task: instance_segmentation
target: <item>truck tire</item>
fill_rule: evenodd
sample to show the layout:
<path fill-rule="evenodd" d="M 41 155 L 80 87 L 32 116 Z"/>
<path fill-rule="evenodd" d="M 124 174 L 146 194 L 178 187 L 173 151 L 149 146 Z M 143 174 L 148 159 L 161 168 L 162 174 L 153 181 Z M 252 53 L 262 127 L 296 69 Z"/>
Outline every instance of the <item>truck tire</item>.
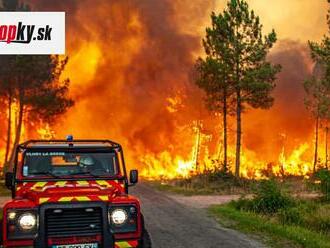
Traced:
<path fill-rule="evenodd" d="M 145 228 L 143 231 L 142 237 L 139 244 L 138 248 L 150 248 L 152 247 L 151 240 L 150 236 L 147 230 Z"/>

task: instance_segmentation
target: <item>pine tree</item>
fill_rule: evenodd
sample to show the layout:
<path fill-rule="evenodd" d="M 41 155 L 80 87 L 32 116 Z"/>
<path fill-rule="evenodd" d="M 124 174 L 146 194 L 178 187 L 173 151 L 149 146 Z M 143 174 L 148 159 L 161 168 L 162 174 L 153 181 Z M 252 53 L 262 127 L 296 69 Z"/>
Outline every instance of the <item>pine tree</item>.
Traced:
<path fill-rule="evenodd" d="M 247 2 L 243 0 L 231 0 L 227 2 L 227 7 L 223 12 L 218 15 L 212 12 L 212 28 L 207 29 L 207 35 L 204 44 L 207 55 L 212 58 L 215 62 L 204 60 L 205 67 L 210 63 L 217 64 L 217 76 L 213 76 L 218 80 L 218 87 L 213 93 L 219 95 L 215 92 L 219 89 L 227 88 L 231 101 L 235 98 L 237 132 L 236 133 L 236 151 L 235 174 L 238 178 L 240 173 L 241 138 L 242 134 L 242 113 L 248 105 L 253 108 L 270 108 L 273 103 L 273 99 L 270 94 L 275 86 L 274 82 L 276 74 L 281 70 L 279 65 L 274 66 L 267 62 L 266 57 L 276 40 L 276 34 L 274 30 L 263 38 L 262 31 L 262 26 L 258 16 L 252 11 L 250 11 Z M 216 98 L 210 97 L 210 102 L 216 105 L 216 101 L 211 100 Z M 207 95 L 212 95 L 207 91 L 213 91 L 205 87 Z M 224 101 L 226 97 L 221 98 L 222 107 Z"/>
<path fill-rule="evenodd" d="M 224 59 L 226 58 L 226 54 L 229 50 L 229 43 L 223 42 L 219 35 L 222 31 L 217 23 L 219 21 L 213 12 L 211 16 L 212 22 L 212 27 L 206 29 L 206 37 L 203 41 L 204 50 L 207 55 L 205 59 L 199 58 L 196 63 L 196 67 L 198 74 L 196 84 L 206 92 L 206 105 L 209 110 L 222 114 L 223 120 L 222 119 L 223 133 L 223 146 L 224 150 L 223 157 L 223 161 L 224 171 L 227 171 L 228 162 L 227 153 L 228 142 L 227 141 L 227 129 L 228 123 L 227 118 L 228 114 L 233 114 L 233 101 L 232 97 L 234 92 L 231 86 L 230 75 L 231 69 Z"/>
<path fill-rule="evenodd" d="M 304 86 L 306 94 L 305 103 L 306 107 L 310 110 L 315 119 L 315 132 L 314 155 L 313 170 L 315 173 L 318 159 L 318 152 L 319 130 L 320 121 L 324 120 L 328 121 L 330 118 L 330 39 L 328 36 L 324 36 L 323 40 L 320 43 L 309 41 L 309 45 L 311 52 L 311 56 L 315 64 L 315 65 L 312 77 L 308 79 L 304 82 Z M 327 16 L 327 21 L 329 28 L 328 32 L 330 32 L 330 9 Z M 325 161 L 327 167 L 327 154 Z M 326 144 L 326 150 L 327 148 L 327 142 Z"/>
<path fill-rule="evenodd" d="M 6 142 L 5 163 L 13 164 L 15 149 L 20 142 L 22 127 L 24 120 L 30 121 L 37 118 L 48 123 L 52 121 L 59 115 L 63 113 L 73 105 L 73 100 L 67 96 L 69 84 L 69 80 L 60 81 L 60 76 L 64 69 L 68 59 L 61 59 L 57 56 L 43 55 L 2 55 L 0 58 L 0 97 L 8 99 L 6 100 L 8 112 Z M 19 1 L 4 0 L 1 11 L 12 10 L 29 11 L 29 5 L 19 4 Z M 17 120 L 15 124 L 14 140 L 11 140 L 12 120 L 12 114 L 11 107 L 14 101 L 18 105 Z"/>

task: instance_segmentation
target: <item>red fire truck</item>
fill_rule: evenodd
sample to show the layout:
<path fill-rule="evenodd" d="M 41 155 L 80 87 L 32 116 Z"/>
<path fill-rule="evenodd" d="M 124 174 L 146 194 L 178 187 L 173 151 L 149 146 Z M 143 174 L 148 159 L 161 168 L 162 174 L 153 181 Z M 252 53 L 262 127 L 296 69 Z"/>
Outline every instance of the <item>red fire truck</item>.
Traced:
<path fill-rule="evenodd" d="M 5 174 L 6 186 L 12 190 L 12 200 L 6 203 L 3 209 L 2 232 L 2 242 L 4 247 L 77 248 L 117 248 L 140 247 L 147 248 L 151 247 L 150 237 L 144 225 L 144 220 L 138 199 L 128 194 L 128 188 L 138 182 L 138 170 L 130 170 L 129 181 L 126 171 L 122 147 L 118 143 L 108 140 L 73 140 L 73 136 L 68 136 L 67 140 L 31 140 L 19 145 L 16 152 L 16 160 L 13 171 Z"/>

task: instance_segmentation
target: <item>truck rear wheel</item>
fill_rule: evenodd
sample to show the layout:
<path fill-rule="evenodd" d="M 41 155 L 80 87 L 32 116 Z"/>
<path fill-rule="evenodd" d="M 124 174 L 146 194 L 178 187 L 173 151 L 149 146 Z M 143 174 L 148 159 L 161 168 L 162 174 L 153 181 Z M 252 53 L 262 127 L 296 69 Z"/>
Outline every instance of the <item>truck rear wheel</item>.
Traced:
<path fill-rule="evenodd" d="M 152 247 L 150 235 L 146 229 L 144 229 L 143 232 L 142 237 L 139 244 L 138 248 L 150 248 Z"/>

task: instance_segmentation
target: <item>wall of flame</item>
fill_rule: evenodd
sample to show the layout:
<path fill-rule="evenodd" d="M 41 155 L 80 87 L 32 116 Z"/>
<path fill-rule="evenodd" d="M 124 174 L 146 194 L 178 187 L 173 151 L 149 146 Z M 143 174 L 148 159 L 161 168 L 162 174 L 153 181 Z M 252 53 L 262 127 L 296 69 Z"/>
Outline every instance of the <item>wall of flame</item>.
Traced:
<path fill-rule="evenodd" d="M 211 168 L 214 160 L 221 156 L 221 118 L 204 109 L 202 92 L 194 86 L 191 76 L 194 62 L 202 52 L 201 40 L 204 34 L 205 27 L 209 24 L 210 11 L 222 11 L 226 1 L 182 0 L 58 0 L 54 1 L 28 0 L 34 10 L 66 11 L 67 25 L 67 52 L 69 62 L 63 77 L 69 77 L 71 81 L 71 94 L 77 103 L 66 115 L 51 125 L 58 138 L 70 133 L 79 138 L 110 138 L 120 142 L 126 147 L 129 166 L 142 168 L 147 176 L 167 176 L 187 175 L 197 167 Z M 313 66 L 307 46 L 307 40 L 320 40 L 327 31 L 326 21 L 327 1 L 291 0 L 266 1 L 262 0 L 249 0 L 250 5 L 261 18 L 266 32 L 274 28 L 278 32 L 279 41 L 269 56 L 270 61 L 282 64 L 283 69 L 278 78 L 275 92 L 275 106 L 270 110 L 248 110 L 243 117 L 244 132 L 243 167 L 243 175 L 250 177 L 258 176 L 263 168 L 274 167 L 273 171 L 280 170 L 274 164 L 281 165 L 286 164 L 286 170 L 295 173 L 298 166 L 310 169 L 313 137 L 313 120 L 305 109 L 303 101 L 304 95 L 302 82 L 311 73 Z M 233 120 L 230 125 L 231 145 L 234 145 L 235 124 Z M 299 150 L 299 155 L 293 156 Z"/>

